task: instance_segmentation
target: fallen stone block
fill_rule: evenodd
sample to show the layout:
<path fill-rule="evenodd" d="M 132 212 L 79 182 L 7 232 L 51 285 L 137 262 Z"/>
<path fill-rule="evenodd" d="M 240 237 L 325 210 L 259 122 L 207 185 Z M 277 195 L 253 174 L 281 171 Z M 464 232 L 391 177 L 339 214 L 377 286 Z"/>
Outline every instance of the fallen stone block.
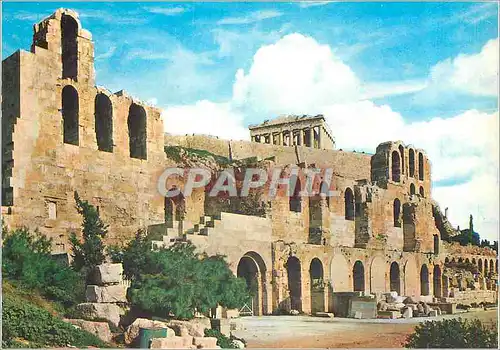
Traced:
<path fill-rule="evenodd" d="M 175 333 L 173 329 L 169 328 L 166 323 L 161 321 L 151 320 L 143 318 L 137 318 L 127 329 L 124 335 L 124 339 L 126 344 L 130 344 L 134 342 L 139 335 L 140 328 L 163 328 L 167 329 L 167 337 L 174 337 Z"/>
<path fill-rule="evenodd" d="M 101 286 L 93 285 L 88 285 L 86 289 L 86 298 L 87 302 L 104 303 L 127 303 L 126 294 L 126 286 L 119 284 L 116 285 Z"/>
<path fill-rule="evenodd" d="M 194 337 L 193 340 L 193 345 L 200 349 L 214 349 L 218 348 L 217 343 L 217 338 L 213 337 Z"/>
<path fill-rule="evenodd" d="M 245 344 L 241 341 L 236 339 L 234 340 L 232 340 L 232 344 L 234 348 L 240 349 L 244 349 L 245 348 Z"/>
<path fill-rule="evenodd" d="M 403 314 L 402 313 L 403 318 L 407 319 L 408 318 L 412 318 L 413 316 L 413 309 L 410 307 L 406 307 L 408 308 L 404 309 Z"/>
<path fill-rule="evenodd" d="M 239 310 L 237 309 L 227 309 L 223 311 L 223 317 L 228 318 L 238 318 L 239 316 Z"/>
<path fill-rule="evenodd" d="M 111 322 L 113 325 L 118 326 L 120 319 L 120 308 L 116 305 L 112 304 L 96 303 L 83 303 L 77 305 L 76 309 L 83 319 L 105 319 Z"/>
<path fill-rule="evenodd" d="M 314 315 L 318 317 L 333 318 L 334 318 L 334 314 L 333 313 L 325 312 L 316 312 Z"/>
<path fill-rule="evenodd" d="M 379 311 L 377 314 L 377 318 L 386 319 L 396 319 L 401 317 L 401 313 L 398 311 Z"/>
<path fill-rule="evenodd" d="M 112 335 L 111 331 L 107 322 L 98 322 L 90 321 L 79 319 L 66 319 L 65 321 L 72 324 L 77 326 L 82 329 L 96 336 L 105 342 L 110 342 L 112 339 Z"/>
<path fill-rule="evenodd" d="M 185 340 L 181 337 L 173 336 L 175 337 L 159 338 L 154 338 L 151 340 L 150 347 L 152 349 L 187 349 L 191 347 L 192 346 L 185 346 L 184 344 Z"/>
<path fill-rule="evenodd" d="M 414 298 L 410 296 L 408 297 L 406 297 L 403 301 L 404 304 L 417 304 L 418 302 L 419 301 Z"/>
<path fill-rule="evenodd" d="M 195 337 L 204 337 L 206 329 L 211 329 L 211 322 L 209 318 L 203 317 L 205 318 L 195 318 L 189 321 L 173 320 L 169 321 L 167 324 L 168 327 L 174 330 L 177 336 L 185 336 L 189 335 Z"/>
<path fill-rule="evenodd" d="M 112 284 L 117 284 L 121 282 L 123 278 L 123 267 L 121 263 L 105 263 L 107 264 L 102 264 L 95 267 L 91 273 L 89 277 L 92 284 L 98 285 L 100 286 Z"/>
<path fill-rule="evenodd" d="M 438 316 L 438 314 L 437 310 L 430 310 L 428 314 L 429 317 L 434 317 Z"/>
<path fill-rule="evenodd" d="M 395 303 L 398 295 L 399 294 L 395 291 L 391 291 L 391 292 L 383 294 L 385 298 L 386 302 L 391 303 Z"/>
<path fill-rule="evenodd" d="M 229 319 L 211 319 L 211 328 L 218 331 L 223 334 L 229 337 L 231 332 Z"/>

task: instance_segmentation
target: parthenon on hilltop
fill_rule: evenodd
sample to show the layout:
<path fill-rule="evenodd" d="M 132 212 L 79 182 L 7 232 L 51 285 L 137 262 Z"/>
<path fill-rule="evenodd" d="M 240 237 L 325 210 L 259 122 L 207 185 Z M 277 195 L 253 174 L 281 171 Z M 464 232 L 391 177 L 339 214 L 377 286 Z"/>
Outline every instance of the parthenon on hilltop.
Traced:
<path fill-rule="evenodd" d="M 9 228 L 26 226 L 52 237 L 54 253 L 69 251 L 68 237 L 71 231 L 80 232 L 81 218 L 75 209 L 74 191 L 98 208 L 101 217 L 109 226 L 108 243 L 122 244 L 133 237 L 139 228 L 147 228 L 154 237 L 156 246 L 167 246 L 177 241 L 190 241 L 207 254 L 224 254 L 233 272 L 247 281 L 248 286 L 254 290 L 253 313 L 259 315 L 294 310 L 304 313 L 334 312 L 336 316 L 350 315 L 345 299 L 393 292 L 439 305 L 497 302 L 496 288 L 498 265 L 495 250 L 452 243 L 447 239 L 456 231 L 431 197 L 431 164 L 425 151 L 399 141 L 382 142 L 371 154 L 335 150 L 333 137 L 322 116 L 306 117 L 282 117 L 250 128 L 252 141 L 227 141 L 203 135 L 175 136 L 165 132 L 159 109 L 148 105 L 122 91 L 113 92 L 95 85 L 93 37 L 83 28 L 76 11 L 60 9 L 36 25 L 30 52 L 19 50 L 2 61 L 2 71 L 2 215 Z M 281 167 L 286 178 L 294 168 L 335 169 L 329 187 L 339 192 L 338 196 L 328 197 L 319 189 L 308 197 L 295 195 L 306 183 L 304 176 L 299 174 L 293 196 L 252 197 L 253 202 L 244 203 L 245 198 L 237 198 L 239 205 L 228 205 L 208 196 L 204 188 L 196 188 L 189 197 L 164 198 L 157 190 L 158 180 L 166 168 L 183 166 L 187 157 L 190 164 L 209 167 L 214 173 L 240 160 L 265 168 Z M 168 178 L 166 186 L 184 189 L 184 178 Z M 172 157 L 174 151 L 183 157 Z"/>
<path fill-rule="evenodd" d="M 332 133 L 323 115 L 310 116 L 305 115 L 301 116 L 284 116 L 271 120 L 267 120 L 258 125 L 249 126 L 251 138 L 251 141 L 284 146 L 292 146 L 296 145 L 322 149 L 335 149 L 335 142 Z"/>

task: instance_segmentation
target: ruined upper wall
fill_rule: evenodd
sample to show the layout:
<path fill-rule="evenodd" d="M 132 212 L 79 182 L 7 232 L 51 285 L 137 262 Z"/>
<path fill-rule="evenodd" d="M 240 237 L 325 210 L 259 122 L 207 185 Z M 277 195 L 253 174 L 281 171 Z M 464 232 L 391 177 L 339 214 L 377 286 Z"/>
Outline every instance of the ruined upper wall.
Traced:
<path fill-rule="evenodd" d="M 70 231 L 80 232 L 81 219 L 75 208 L 74 191 L 78 191 L 81 198 L 97 206 L 104 221 L 109 224 L 109 241 L 116 243 L 133 236 L 138 228 L 164 221 L 164 198 L 158 193 L 156 181 L 168 163 L 164 152 L 163 127 L 159 109 L 147 105 L 121 91 L 113 93 L 94 85 L 93 48 L 90 34 L 82 28 L 77 16 L 72 10 L 59 9 L 53 15 L 34 26 L 34 40 L 31 52 L 20 51 L 3 61 L 3 77 L 6 81 L 2 109 L 10 117 L 1 121 L 9 125 L 2 132 L 2 153 L 9 156 L 4 164 L 3 191 L 11 194 L 4 219 L 10 227 L 28 226 L 52 237 L 61 250 L 68 249 L 67 240 Z M 63 22 L 70 23 L 72 37 L 64 39 Z M 69 42 L 69 48 L 62 47 L 65 40 Z M 65 55 L 69 62 L 64 63 Z"/>
<path fill-rule="evenodd" d="M 275 157 L 275 161 L 277 165 L 298 164 L 304 162 L 315 165 L 322 168 L 333 168 L 335 174 L 339 176 L 357 180 L 370 178 L 370 161 L 371 155 L 362 153 L 348 152 L 333 150 L 323 150 L 300 146 L 292 147 L 266 144 L 244 141 L 230 141 L 219 139 L 216 137 L 204 135 L 189 135 L 181 136 L 165 134 L 165 145 L 177 145 L 190 148 L 207 150 L 215 154 L 236 159 L 242 159 L 252 157 L 258 157 L 262 158 Z"/>

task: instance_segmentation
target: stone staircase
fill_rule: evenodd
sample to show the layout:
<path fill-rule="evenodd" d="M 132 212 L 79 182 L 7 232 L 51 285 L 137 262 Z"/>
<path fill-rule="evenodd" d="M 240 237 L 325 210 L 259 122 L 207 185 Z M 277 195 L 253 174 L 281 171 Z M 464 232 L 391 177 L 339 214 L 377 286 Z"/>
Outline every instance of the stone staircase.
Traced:
<path fill-rule="evenodd" d="M 173 221 L 170 223 L 166 223 L 154 225 L 150 225 L 148 228 L 148 232 L 158 237 L 161 237 L 161 240 L 152 240 L 152 248 L 167 247 L 177 242 L 185 242 L 189 240 L 189 235 L 209 236 L 211 229 L 215 228 L 217 222 L 221 221 L 213 217 L 205 215 L 200 217 L 199 222 L 195 224 L 189 221 L 184 220 L 182 221 Z"/>

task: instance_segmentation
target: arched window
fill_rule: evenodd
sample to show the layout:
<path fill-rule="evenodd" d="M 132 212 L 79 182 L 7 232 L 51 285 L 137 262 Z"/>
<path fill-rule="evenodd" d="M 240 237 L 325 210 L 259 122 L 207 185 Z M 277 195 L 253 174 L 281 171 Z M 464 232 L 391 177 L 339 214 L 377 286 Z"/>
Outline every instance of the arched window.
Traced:
<path fill-rule="evenodd" d="M 435 264 L 433 272 L 433 295 L 436 297 L 441 297 L 442 295 L 442 284 L 441 286 L 442 281 L 441 270 L 439 266 Z"/>
<path fill-rule="evenodd" d="M 410 177 L 414 177 L 415 175 L 415 154 L 413 149 L 410 149 L 409 152 L 409 161 L 408 159 L 409 165 L 409 175 Z"/>
<path fill-rule="evenodd" d="M 399 199 L 397 198 L 396 198 L 393 203 L 393 213 L 394 227 L 401 227 L 401 221 L 400 217 L 401 209 L 401 203 Z"/>
<path fill-rule="evenodd" d="M 423 155 L 420 151 L 419 153 L 418 160 L 418 164 L 419 180 L 424 180 L 424 162 Z"/>
<path fill-rule="evenodd" d="M 396 291 L 399 296 L 400 292 L 400 272 L 399 265 L 395 262 L 393 262 L 390 267 L 390 291 Z"/>
<path fill-rule="evenodd" d="M 102 93 L 96 94 L 95 103 L 95 128 L 97 144 L 100 151 L 113 152 L 113 141 L 112 136 L 113 132 L 112 109 L 112 105 L 109 97 Z"/>
<path fill-rule="evenodd" d="M 415 195 L 416 191 L 415 186 L 412 182 L 412 184 L 410 184 L 410 193 L 411 195 Z"/>
<path fill-rule="evenodd" d="M 398 147 L 401 159 L 401 174 L 404 174 L 405 172 L 405 158 L 404 147 L 401 145 Z"/>
<path fill-rule="evenodd" d="M 434 254 L 439 254 L 439 236 L 437 235 L 433 235 L 434 250 Z"/>
<path fill-rule="evenodd" d="M 75 145 L 79 145 L 79 100 L 78 93 L 74 87 L 70 85 L 68 85 L 63 88 L 62 93 L 62 105 L 63 127 L 63 142 L 66 143 Z"/>
<path fill-rule="evenodd" d="M 348 220 L 354 220 L 355 214 L 354 215 L 355 210 L 354 205 L 354 196 L 352 191 L 350 188 L 346 188 L 344 196 L 345 198 L 345 219 Z"/>
<path fill-rule="evenodd" d="M 425 192 L 424 194 L 424 190 L 423 186 L 420 186 L 419 189 L 419 193 L 421 197 L 426 197 L 424 196 Z"/>
<path fill-rule="evenodd" d="M 143 159 L 147 159 L 147 128 L 146 113 L 143 107 L 142 107 L 134 103 L 129 107 L 128 123 L 129 141 L 130 157 L 133 158 Z"/>
<path fill-rule="evenodd" d="M 78 45 L 77 41 L 78 29 L 78 24 L 74 18 L 68 15 L 63 14 L 61 20 L 61 30 L 62 62 L 62 78 L 70 78 L 75 80 L 77 79 L 78 65 Z"/>
<path fill-rule="evenodd" d="M 356 291 L 364 291 L 365 289 L 365 284 L 364 267 L 362 262 L 358 260 L 359 261 L 356 261 L 353 267 L 353 290 Z"/>
<path fill-rule="evenodd" d="M 392 181 L 398 182 L 400 181 L 401 167 L 400 160 L 400 156 L 399 152 L 393 150 L 391 159 L 392 161 L 392 168 L 391 166 L 392 174 Z"/>
<path fill-rule="evenodd" d="M 424 263 L 424 265 L 422 265 L 420 275 L 421 291 L 421 295 L 425 296 L 428 295 L 429 295 L 429 272 L 427 267 Z"/>
<path fill-rule="evenodd" d="M 301 199 L 300 195 L 301 187 L 301 182 L 299 178 L 295 175 L 291 175 L 289 182 L 289 186 L 293 187 L 293 192 L 291 196 L 289 196 L 289 210 L 295 212 L 301 212 Z"/>

